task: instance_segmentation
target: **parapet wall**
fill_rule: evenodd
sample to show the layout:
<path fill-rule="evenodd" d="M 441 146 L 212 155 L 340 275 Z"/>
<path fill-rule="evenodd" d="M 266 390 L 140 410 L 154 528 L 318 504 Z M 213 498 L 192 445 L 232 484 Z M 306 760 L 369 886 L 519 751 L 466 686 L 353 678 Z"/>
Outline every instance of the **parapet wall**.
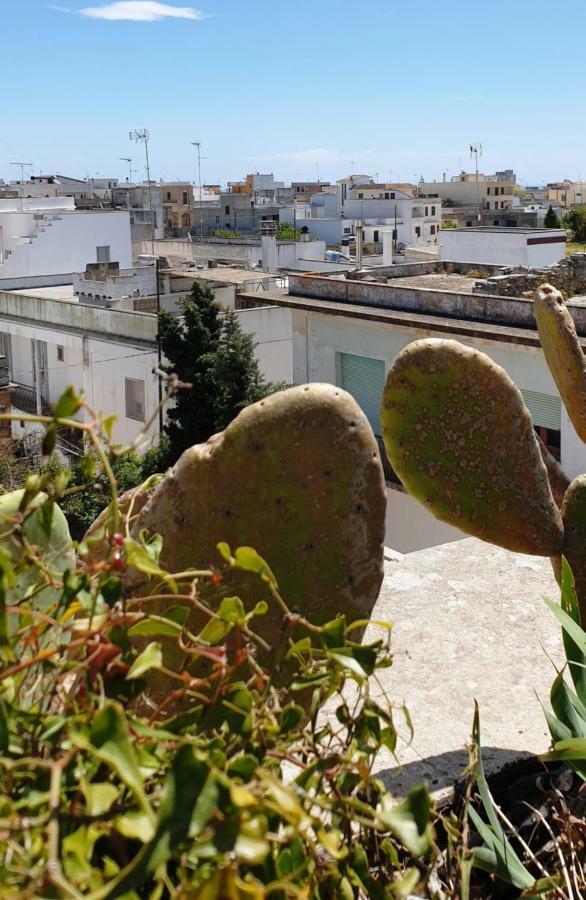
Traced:
<path fill-rule="evenodd" d="M 502 296 L 520 297 L 535 290 L 538 286 L 546 282 L 552 284 L 561 291 L 566 299 L 580 295 L 586 294 L 586 253 L 576 253 L 561 260 L 557 265 L 535 269 L 520 269 L 502 274 L 496 273 L 488 278 L 477 280 L 474 292 L 485 293 L 497 293 Z"/>
<path fill-rule="evenodd" d="M 310 275 L 289 275 L 289 295 L 337 302 L 371 306 L 407 312 L 489 323 L 535 330 L 536 326 L 533 309 L 533 300 L 529 298 L 458 292 L 418 287 L 403 287 L 395 283 L 389 284 Z M 586 336 L 586 305 L 578 300 L 568 304 L 579 334 Z"/>

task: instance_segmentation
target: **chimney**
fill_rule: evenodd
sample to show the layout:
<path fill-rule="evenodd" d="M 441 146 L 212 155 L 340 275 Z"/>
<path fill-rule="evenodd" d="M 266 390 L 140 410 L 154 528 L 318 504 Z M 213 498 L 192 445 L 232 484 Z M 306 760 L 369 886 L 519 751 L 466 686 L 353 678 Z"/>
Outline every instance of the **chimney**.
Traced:
<path fill-rule="evenodd" d="M 362 270 L 363 250 L 363 227 L 360 225 L 356 227 L 356 266 L 358 270 Z"/>
<path fill-rule="evenodd" d="M 277 261 L 277 242 L 276 238 L 277 224 L 278 223 L 271 221 L 261 223 L 261 244 L 262 270 L 267 273 L 276 273 L 278 268 Z"/>

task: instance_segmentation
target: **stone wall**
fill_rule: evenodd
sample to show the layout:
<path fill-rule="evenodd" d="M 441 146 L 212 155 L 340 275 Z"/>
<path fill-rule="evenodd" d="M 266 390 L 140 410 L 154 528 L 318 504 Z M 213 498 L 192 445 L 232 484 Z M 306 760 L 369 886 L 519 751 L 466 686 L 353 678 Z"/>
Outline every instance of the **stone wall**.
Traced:
<path fill-rule="evenodd" d="M 557 265 L 536 269 L 527 269 L 519 268 L 476 281 L 473 293 L 490 294 L 496 294 L 500 296 L 521 297 L 532 293 L 540 285 L 547 282 L 558 288 L 566 299 L 572 297 L 586 294 L 586 253 L 575 253 L 560 261 Z"/>

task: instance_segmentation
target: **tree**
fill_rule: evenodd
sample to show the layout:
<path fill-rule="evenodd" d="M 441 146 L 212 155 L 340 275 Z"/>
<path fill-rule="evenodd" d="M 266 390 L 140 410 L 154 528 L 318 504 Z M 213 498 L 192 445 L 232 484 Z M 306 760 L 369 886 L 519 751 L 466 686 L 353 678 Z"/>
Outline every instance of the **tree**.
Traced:
<path fill-rule="evenodd" d="M 194 444 L 204 442 L 213 434 L 224 429 L 242 408 L 272 393 L 280 387 L 266 382 L 261 374 L 252 337 L 243 332 L 236 314 L 230 310 L 223 310 L 214 302 L 214 295 L 210 288 L 194 284 L 190 295 L 180 301 L 184 316 L 183 321 L 162 310 L 159 317 L 159 330 L 162 351 L 168 362 L 166 369 L 176 374 L 181 381 L 192 385 L 191 389 L 178 391 L 175 405 L 169 409 L 165 429 L 169 444 L 168 464 L 173 464 L 183 451 Z"/>
<path fill-rule="evenodd" d="M 292 224 L 285 222 L 280 222 L 277 227 L 277 238 L 280 240 L 300 240 L 301 233 L 299 229 L 294 227 Z"/>
<path fill-rule="evenodd" d="M 554 210 L 552 206 L 550 205 L 544 219 L 544 226 L 547 228 L 559 228 L 560 224 L 560 221 Z"/>
<path fill-rule="evenodd" d="M 572 229 L 574 241 L 580 243 L 586 242 L 586 206 L 579 206 L 569 211 L 565 219 L 565 224 Z"/>

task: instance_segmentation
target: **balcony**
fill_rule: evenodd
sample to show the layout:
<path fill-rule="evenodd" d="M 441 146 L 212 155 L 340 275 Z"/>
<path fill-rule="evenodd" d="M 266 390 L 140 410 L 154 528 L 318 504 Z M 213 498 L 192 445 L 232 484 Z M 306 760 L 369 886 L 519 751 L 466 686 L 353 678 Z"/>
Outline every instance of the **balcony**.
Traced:
<path fill-rule="evenodd" d="M 34 387 L 18 383 L 11 383 L 11 403 L 14 409 L 30 415 L 37 415 L 37 410 L 36 391 Z M 42 409 L 42 415 L 48 415 L 51 413 L 51 408 L 46 398 L 41 397 Z"/>

